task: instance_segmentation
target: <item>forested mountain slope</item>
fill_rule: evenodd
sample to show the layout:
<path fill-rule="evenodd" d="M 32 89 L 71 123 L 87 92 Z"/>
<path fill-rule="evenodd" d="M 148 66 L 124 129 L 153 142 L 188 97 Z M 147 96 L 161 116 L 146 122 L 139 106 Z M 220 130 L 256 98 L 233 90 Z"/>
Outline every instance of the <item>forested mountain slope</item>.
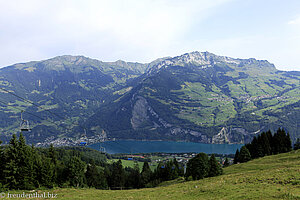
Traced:
<path fill-rule="evenodd" d="M 61 56 L 43 61 L 37 61 L 15 65 L 0 69 L 0 114 L 2 134 L 0 139 L 7 141 L 11 134 L 19 131 L 20 116 L 23 109 L 23 118 L 29 121 L 32 131 L 25 134 L 28 142 L 41 143 L 47 144 L 52 141 L 62 145 L 70 145 L 78 143 L 81 137 L 86 135 L 85 139 L 90 142 L 111 138 L 124 139 L 169 140 L 180 140 L 210 143 L 242 143 L 250 141 L 253 135 L 269 129 L 274 131 L 279 127 L 284 127 L 290 133 L 293 140 L 300 135 L 298 122 L 300 114 L 300 72 L 287 72 L 277 70 L 274 65 L 265 60 L 247 59 L 236 59 L 222 56 L 218 56 L 208 52 L 192 52 L 180 56 L 158 59 L 148 64 L 133 63 L 121 61 L 111 62 L 104 62 L 80 56 Z"/>
<path fill-rule="evenodd" d="M 109 105 L 105 105 L 88 121 L 87 126 L 92 127 L 102 127 L 112 137 L 128 139 L 157 139 L 184 140 L 211 143 L 238 143 L 248 142 L 252 136 L 261 131 L 283 127 L 295 138 L 299 133 L 298 123 L 300 114 L 299 106 L 300 94 L 299 84 L 300 72 L 286 72 L 277 70 L 274 65 L 266 61 L 251 59 L 235 59 L 216 55 L 206 52 L 193 52 L 176 57 L 166 59 L 149 69 L 142 80 L 133 88 Z"/>

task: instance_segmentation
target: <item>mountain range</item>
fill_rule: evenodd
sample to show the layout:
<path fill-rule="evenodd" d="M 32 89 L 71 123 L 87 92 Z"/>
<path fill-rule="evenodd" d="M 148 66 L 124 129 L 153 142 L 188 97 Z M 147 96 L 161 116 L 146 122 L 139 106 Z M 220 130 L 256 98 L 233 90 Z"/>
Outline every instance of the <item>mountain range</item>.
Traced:
<path fill-rule="evenodd" d="M 276 69 L 274 65 L 265 60 L 247 59 L 237 59 L 205 52 L 196 51 L 179 56 L 162 58 L 146 64 L 122 61 L 110 62 L 104 62 L 81 56 L 59 56 L 51 59 L 17 64 L 0 69 L 0 127 L 2 131 L 0 139 L 7 143 L 12 133 L 20 133 L 21 114 L 24 120 L 28 120 L 31 131 L 24 133 L 28 142 L 43 145 L 51 143 L 58 145 L 70 145 L 77 144 L 81 141 L 93 142 L 116 139 L 153 140 L 165 140 L 188 141 L 210 143 L 248 143 L 256 134 L 270 129 L 274 131 L 280 127 L 286 128 L 293 140 L 300 136 L 299 122 L 300 116 L 300 71 L 281 71 Z"/>

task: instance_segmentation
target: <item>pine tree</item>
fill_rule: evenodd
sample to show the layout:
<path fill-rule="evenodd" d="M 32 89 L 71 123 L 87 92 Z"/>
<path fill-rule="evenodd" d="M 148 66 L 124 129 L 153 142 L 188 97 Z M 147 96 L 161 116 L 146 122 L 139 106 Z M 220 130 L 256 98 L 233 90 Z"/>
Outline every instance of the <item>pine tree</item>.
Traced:
<path fill-rule="evenodd" d="M 300 149 L 300 138 L 297 138 L 297 139 L 294 145 L 294 150 L 296 150 Z"/>
<path fill-rule="evenodd" d="M 270 130 L 269 129 L 266 133 L 269 143 L 270 147 L 270 155 L 272 155 L 274 151 L 274 143 L 273 139 L 274 141 L 273 136 Z"/>
<path fill-rule="evenodd" d="M 228 167 L 229 166 L 229 162 L 227 157 L 226 157 L 224 162 L 223 167 Z"/>
<path fill-rule="evenodd" d="M 84 181 L 84 175 L 85 165 L 78 156 L 72 156 L 70 160 L 67 165 L 67 170 L 66 174 L 68 178 L 68 182 L 69 181 L 71 186 L 76 187 L 80 187 L 83 185 Z"/>
<path fill-rule="evenodd" d="M 154 172 L 155 180 L 156 178 L 157 182 L 160 182 L 169 180 L 171 167 L 169 166 L 168 162 L 164 163 L 163 162 L 159 162 L 155 171 Z"/>
<path fill-rule="evenodd" d="M 39 154 L 36 150 L 36 149 L 32 143 L 31 150 L 32 157 L 33 161 L 32 159 L 33 165 L 33 181 L 35 188 L 39 188 L 41 185 L 41 181 L 42 175 L 41 177 L 42 161 L 41 156 Z"/>
<path fill-rule="evenodd" d="M 51 161 L 55 166 L 57 163 L 57 154 L 54 148 L 53 144 L 50 144 L 49 151 L 48 152 L 48 156 L 51 160 Z"/>
<path fill-rule="evenodd" d="M 11 189 L 17 189 L 18 182 L 17 179 L 18 168 L 17 164 L 18 156 L 18 143 L 17 139 L 16 134 L 13 134 L 5 153 L 6 157 L 5 160 L 5 164 L 3 172 L 3 174 L 5 178 L 4 183 L 6 188 Z"/>
<path fill-rule="evenodd" d="M 257 157 L 263 157 L 265 155 L 264 152 L 264 142 L 262 138 L 262 135 L 258 135 L 257 140 L 257 145 L 255 149 L 256 149 L 256 153 Z M 251 154 L 251 153 L 249 150 L 250 154 Z"/>
<path fill-rule="evenodd" d="M 292 149 L 291 144 L 291 142 L 289 134 L 286 134 L 285 130 L 280 128 L 276 132 L 273 137 L 274 147 L 274 154 L 280 153 L 284 153 L 290 151 Z"/>
<path fill-rule="evenodd" d="M 142 172 L 141 171 L 142 186 L 145 187 L 147 183 L 149 183 L 151 179 L 152 175 L 152 172 L 147 161 L 145 161 L 143 165 Z"/>
<path fill-rule="evenodd" d="M 24 137 L 22 133 L 21 133 L 19 137 L 19 139 L 17 147 L 17 179 L 18 185 L 16 186 L 20 189 L 34 189 L 33 170 L 34 166 L 33 165 L 33 160 L 30 147 L 26 145 L 26 142 Z"/>
<path fill-rule="evenodd" d="M 238 158 L 239 162 L 244 163 L 242 162 L 246 162 L 250 160 L 251 160 L 251 156 L 249 150 L 245 147 L 247 146 L 242 146 L 241 150 L 240 151 L 239 156 Z"/>
<path fill-rule="evenodd" d="M 142 182 L 139 166 L 137 162 L 134 164 L 134 175 L 135 179 L 134 186 L 136 188 L 141 188 L 142 184 Z"/>
<path fill-rule="evenodd" d="M 128 167 L 124 170 L 127 171 L 126 183 L 126 187 L 133 188 L 140 188 L 142 186 L 142 182 L 140 173 L 138 164 L 136 161 L 133 168 Z"/>
<path fill-rule="evenodd" d="M 186 177 L 192 176 L 193 180 L 197 180 L 202 179 L 208 176 L 209 171 L 209 167 L 208 156 L 204 153 L 199 153 L 193 158 L 188 161 L 187 166 Z"/>
<path fill-rule="evenodd" d="M 222 169 L 220 164 L 219 163 L 216 159 L 214 154 L 212 154 L 209 160 L 209 171 L 208 176 L 211 177 L 217 176 L 222 174 L 223 173 L 223 169 Z"/>
<path fill-rule="evenodd" d="M 262 149 L 260 148 L 258 152 L 259 141 L 258 143 L 258 137 L 254 137 L 251 143 L 251 147 L 249 150 L 247 145 L 246 147 L 249 151 L 252 159 L 260 157 L 260 154 L 262 154 Z"/>
<path fill-rule="evenodd" d="M 286 152 L 286 134 L 284 130 L 285 129 L 280 129 L 280 127 L 277 131 L 276 144 L 278 153 L 282 153 Z"/>
<path fill-rule="evenodd" d="M 4 183 L 4 167 L 5 165 L 4 166 L 5 160 L 4 153 L 1 145 L 2 143 L 1 139 L 0 141 L 0 192 L 2 192 Z"/>
<path fill-rule="evenodd" d="M 48 152 L 48 158 L 50 158 L 51 164 L 54 166 L 50 166 L 53 168 L 53 172 L 52 181 L 51 181 L 53 184 L 57 182 L 57 177 L 58 165 L 57 167 L 58 162 L 57 157 L 57 153 L 54 148 L 53 144 L 50 144 L 50 146 Z"/>
<path fill-rule="evenodd" d="M 50 158 L 43 155 L 42 158 L 42 163 L 40 171 L 40 184 L 48 188 L 52 188 L 54 185 L 53 177 L 54 175 L 54 164 L 52 163 Z M 73 178 L 72 181 L 76 182 L 76 177 L 71 177 Z M 71 184 L 71 185 L 76 187 L 76 184 Z M 70 174 L 65 174 L 68 176 L 70 176 Z M 76 173 L 75 171 L 74 173 Z"/>
<path fill-rule="evenodd" d="M 271 155 L 271 148 L 270 143 L 268 138 L 267 133 L 263 132 L 261 135 L 261 145 L 263 149 L 263 153 L 264 157 L 266 155 Z"/>
<path fill-rule="evenodd" d="M 235 154 L 233 163 L 236 164 L 239 162 L 240 162 L 239 159 L 239 152 L 240 154 L 239 149 L 237 149 Z"/>
<path fill-rule="evenodd" d="M 110 178 L 111 178 L 112 185 L 110 186 L 116 189 L 122 189 L 124 187 L 125 181 L 125 173 L 122 165 L 122 161 L 119 159 L 118 161 L 113 163 L 112 168 L 112 173 Z"/>
<path fill-rule="evenodd" d="M 113 175 L 112 176 L 112 171 L 113 165 L 111 164 L 107 164 L 104 169 L 104 175 L 107 182 L 107 184 L 109 188 L 113 187 L 112 177 Z"/>
<path fill-rule="evenodd" d="M 171 178 L 172 180 L 178 178 L 180 173 L 179 167 L 179 163 L 177 161 L 175 157 L 170 163 L 171 165 Z"/>
<path fill-rule="evenodd" d="M 292 150 L 292 143 L 290 138 L 290 134 L 288 132 L 285 138 L 285 140 L 286 152 L 288 152 Z"/>
<path fill-rule="evenodd" d="M 95 164 L 94 159 L 93 161 L 92 159 L 90 164 L 88 164 L 86 173 L 85 174 L 86 179 L 88 187 L 95 187 L 97 189 L 105 189 L 107 187 L 106 180 L 102 173 L 98 170 Z"/>

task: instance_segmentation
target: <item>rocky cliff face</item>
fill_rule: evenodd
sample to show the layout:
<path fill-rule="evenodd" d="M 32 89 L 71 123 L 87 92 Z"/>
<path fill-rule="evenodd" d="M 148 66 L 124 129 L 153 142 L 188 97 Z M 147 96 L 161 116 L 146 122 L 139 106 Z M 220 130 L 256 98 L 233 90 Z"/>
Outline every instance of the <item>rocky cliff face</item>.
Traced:
<path fill-rule="evenodd" d="M 276 114 L 277 117 L 273 118 L 280 107 L 284 109 L 290 110 L 290 105 L 300 100 L 296 94 L 299 90 L 299 76 L 291 76 L 276 70 L 274 65 L 265 60 L 247 59 L 237 59 L 224 56 L 218 56 L 208 52 L 191 52 L 180 56 L 158 60 L 143 76 L 130 92 L 124 93 L 113 107 L 126 108 L 124 114 L 131 119 L 127 121 L 119 115 L 115 120 L 124 122 L 127 132 L 123 134 L 109 130 L 112 124 L 102 125 L 108 128 L 108 134 L 116 138 L 155 139 L 192 141 L 210 143 L 247 143 L 256 133 L 270 129 L 274 130 L 281 126 L 292 128 Z M 289 132 L 294 132 L 294 138 L 298 133 L 296 129 Z M 291 79 L 295 84 L 290 84 Z"/>
<path fill-rule="evenodd" d="M 223 144 L 242 143 L 249 143 L 256 134 L 260 133 L 260 130 L 251 133 L 247 132 L 244 128 L 237 128 L 227 127 L 223 127 L 218 134 L 212 137 L 211 143 L 216 144 Z"/>
<path fill-rule="evenodd" d="M 3 101 L 0 107 L 0 117 L 3 133 L 0 138 L 6 141 L 10 134 L 19 130 L 20 112 L 24 110 L 24 117 L 29 120 L 33 131 L 27 135 L 27 142 L 39 143 L 55 141 L 77 141 L 86 132 L 87 139 L 102 138 L 105 132 L 105 138 L 149 140 L 165 140 L 188 141 L 211 143 L 244 143 L 249 141 L 251 137 L 260 131 L 275 130 L 279 127 L 285 128 L 291 135 L 292 140 L 300 136 L 300 128 L 295 121 L 300 120 L 299 100 L 300 72 L 285 72 L 276 70 L 274 65 L 265 60 L 247 59 L 239 59 L 215 55 L 208 52 L 192 52 L 178 56 L 158 59 L 150 63 L 145 64 L 120 61 L 112 62 L 104 62 L 80 56 L 60 56 L 48 60 L 17 64 L 0 70 L 0 87 L 6 90 L 0 90 L 0 100 Z M 16 96 L 22 97 L 30 101 L 25 102 Z"/>

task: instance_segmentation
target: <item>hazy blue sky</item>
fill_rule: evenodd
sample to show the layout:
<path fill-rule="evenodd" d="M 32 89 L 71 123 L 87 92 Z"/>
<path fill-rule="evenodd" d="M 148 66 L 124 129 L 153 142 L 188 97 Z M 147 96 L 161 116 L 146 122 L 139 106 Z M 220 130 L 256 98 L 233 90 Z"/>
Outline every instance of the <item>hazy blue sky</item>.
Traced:
<path fill-rule="evenodd" d="M 159 57 L 174 56 L 193 51 L 208 51 L 220 55 L 224 55 L 236 58 L 250 58 L 265 59 L 275 64 L 278 69 L 287 70 L 300 70 L 300 0 L 125 0 L 110 0 L 106 1 L 96 0 L 0 0 L 0 67 L 16 63 L 34 60 L 40 60 L 60 55 L 82 55 L 105 61 L 114 61 L 120 59 L 127 61 L 149 62 Z"/>

